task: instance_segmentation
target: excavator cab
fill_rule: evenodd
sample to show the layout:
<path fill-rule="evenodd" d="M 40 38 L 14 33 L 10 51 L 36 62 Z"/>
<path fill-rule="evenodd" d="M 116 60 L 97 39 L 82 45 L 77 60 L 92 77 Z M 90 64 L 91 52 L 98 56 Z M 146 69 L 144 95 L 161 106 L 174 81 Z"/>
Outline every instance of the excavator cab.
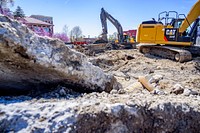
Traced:
<path fill-rule="evenodd" d="M 129 35 L 125 33 L 123 33 L 123 42 L 125 43 L 129 42 Z"/>
<path fill-rule="evenodd" d="M 135 38 L 125 33 L 123 35 L 123 42 L 125 43 L 129 43 L 134 44 L 135 42 Z"/>

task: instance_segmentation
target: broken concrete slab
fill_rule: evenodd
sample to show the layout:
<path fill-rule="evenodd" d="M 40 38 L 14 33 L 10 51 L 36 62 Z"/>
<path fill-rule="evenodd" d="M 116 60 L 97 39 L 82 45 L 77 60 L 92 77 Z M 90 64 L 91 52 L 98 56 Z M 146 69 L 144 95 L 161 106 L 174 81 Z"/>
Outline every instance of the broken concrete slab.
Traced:
<path fill-rule="evenodd" d="M 87 92 L 98 91 L 104 91 L 108 92 L 112 90 L 112 89 L 116 89 L 120 86 L 117 82 L 114 76 L 104 73 L 103 70 L 89 62 L 85 55 L 76 51 L 69 49 L 63 42 L 59 40 L 46 37 L 42 37 L 37 35 L 25 26 L 18 22 L 7 17 L 0 15 L 0 76 L 0 91 L 9 91 L 7 92 L 36 90 L 42 88 L 49 88 L 54 85 L 61 84 L 72 88 L 76 90 Z"/>

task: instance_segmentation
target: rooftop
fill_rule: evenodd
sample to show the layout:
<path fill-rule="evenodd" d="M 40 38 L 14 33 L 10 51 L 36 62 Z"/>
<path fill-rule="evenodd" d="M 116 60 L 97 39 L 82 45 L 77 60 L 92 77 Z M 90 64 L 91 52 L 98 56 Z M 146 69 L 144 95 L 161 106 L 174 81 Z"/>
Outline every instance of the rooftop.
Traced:
<path fill-rule="evenodd" d="M 24 23 L 31 24 L 38 24 L 43 25 L 52 26 L 52 24 L 45 22 L 42 21 L 34 18 L 29 17 L 25 17 L 24 19 L 26 22 Z"/>
<path fill-rule="evenodd" d="M 32 15 L 29 17 L 43 17 L 52 19 L 53 18 L 49 16 L 39 15 Z"/>

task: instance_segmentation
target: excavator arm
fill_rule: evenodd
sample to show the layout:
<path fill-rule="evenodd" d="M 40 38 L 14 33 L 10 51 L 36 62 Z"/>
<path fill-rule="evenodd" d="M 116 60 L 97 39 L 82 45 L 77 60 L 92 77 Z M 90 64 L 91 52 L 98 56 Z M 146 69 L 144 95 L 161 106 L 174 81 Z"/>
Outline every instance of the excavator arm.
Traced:
<path fill-rule="evenodd" d="M 107 26 L 106 13 L 104 9 L 102 7 L 100 16 L 102 27 L 102 31 L 103 31 L 102 35 L 102 39 L 107 42 L 108 42 L 107 35 L 108 31 L 107 30 Z"/>
<path fill-rule="evenodd" d="M 191 9 L 190 11 L 184 20 L 182 24 L 179 29 L 179 32 L 182 33 L 197 19 L 200 15 L 200 0 L 198 0 Z"/>
<path fill-rule="evenodd" d="M 103 34 L 102 32 L 102 37 L 106 42 L 107 40 L 107 32 L 108 34 L 107 29 L 107 19 L 115 26 L 118 32 L 118 36 L 119 42 L 123 42 L 123 30 L 121 25 L 118 21 L 102 8 L 101 11 L 100 17 L 101 19 Z"/>

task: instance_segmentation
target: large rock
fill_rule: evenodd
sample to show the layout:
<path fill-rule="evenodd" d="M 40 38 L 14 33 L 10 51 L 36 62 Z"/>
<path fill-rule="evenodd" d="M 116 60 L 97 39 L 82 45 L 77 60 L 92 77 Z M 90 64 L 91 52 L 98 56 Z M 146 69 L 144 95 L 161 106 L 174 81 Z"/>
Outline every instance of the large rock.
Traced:
<path fill-rule="evenodd" d="M 100 68 L 93 65 L 89 62 L 85 55 L 70 49 L 65 46 L 64 42 L 54 39 L 46 37 L 41 37 L 37 35 L 25 26 L 21 24 L 16 21 L 1 15 L 0 18 L 0 83 L 0 89 L 1 93 L 6 91 L 10 93 L 15 91 L 18 92 L 48 88 L 55 85 L 60 84 L 67 86 L 76 90 L 89 92 L 94 91 L 106 91 L 108 92 L 114 88 L 118 88 L 118 84 L 115 79 L 112 75 L 105 74 Z"/>

